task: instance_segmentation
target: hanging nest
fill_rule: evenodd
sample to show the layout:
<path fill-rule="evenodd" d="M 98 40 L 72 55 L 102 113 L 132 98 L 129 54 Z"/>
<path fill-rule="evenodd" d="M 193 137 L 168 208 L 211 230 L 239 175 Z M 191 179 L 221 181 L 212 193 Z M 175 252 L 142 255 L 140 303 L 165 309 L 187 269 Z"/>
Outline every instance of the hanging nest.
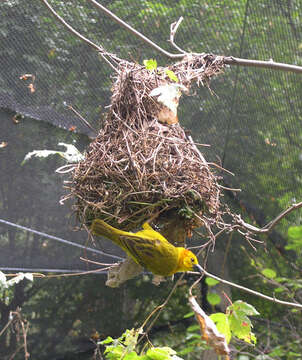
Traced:
<path fill-rule="evenodd" d="M 207 86 L 211 77 L 220 73 L 224 67 L 223 58 L 207 54 L 195 56 L 191 55 L 172 66 L 151 71 L 140 65 L 123 61 L 119 63 L 119 72 L 113 85 L 111 103 L 103 127 L 96 138 L 89 146 L 85 159 L 75 166 L 69 188 L 71 193 L 67 196 L 76 198 L 74 207 L 81 223 L 90 225 L 94 218 L 99 218 L 118 228 L 129 231 L 139 229 L 144 222 L 150 220 L 161 229 L 161 233 L 171 242 L 178 245 L 184 243 L 186 236 L 190 235 L 192 228 L 204 225 L 208 229 L 220 217 L 220 189 L 217 176 L 213 173 L 208 164 L 192 140 L 178 123 L 176 112 L 180 91 L 189 89 L 193 82 Z M 162 101 L 162 97 L 151 94 L 160 95 L 161 89 L 174 91 L 171 107 Z M 178 79 L 177 83 L 171 79 L 171 70 Z"/>

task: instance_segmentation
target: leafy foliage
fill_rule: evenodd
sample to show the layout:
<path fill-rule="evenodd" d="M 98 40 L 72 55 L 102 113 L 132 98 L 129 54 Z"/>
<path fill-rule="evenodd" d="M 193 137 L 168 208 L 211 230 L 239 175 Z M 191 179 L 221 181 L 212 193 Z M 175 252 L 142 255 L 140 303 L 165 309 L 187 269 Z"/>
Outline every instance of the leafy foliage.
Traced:
<path fill-rule="evenodd" d="M 210 317 L 216 324 L 219 331 L 226 336 L 227 342 L 230 342 L 232 336 L 245 341 L 249 343 L 256 343 L 256 339 L 255 335 L 251 332 L 252 324 L 248 316 L 252 316 L 259 315 L 258 311 L 251 305 L 245 302 L 239 300 L 227 307 L 226 314 L 222 313 L 216 313 L 211 315 Z"/>
<path fill-rule="evenodd" d="M 300 254 L 302 249 L 302 226 L 290 226 L 288 230 L 288 237 L 289 241 L 287 246 L 286 244 L 286 249 L 289 250 L 293 250 Z"/>
<path fill-rule="evenodd" d="M 142 332 L 142 329 L 135 330 L 134 328 L 130 330 L 126 330 L 119 338 L 115 339 L 108 337 L 104 340 L 100 342 L 101 345 L 105 345 L 106 347 L 104 354 L 106 359 L 111 360 L 172 360 L 183 360 L 177 356 L 175 351 L 169 347 L 152 347 L 147 350 L 143 355 L 139 355 L 135 349 L 137 345 L 138 337 Z"/>
<path fill-rule="evenodd" d="M 178 78 L 174 72 L 170 70 L 166 69 L 165 72 L 166 74 L 172 81 L 179 82 Z"/>
<path fill-rule="evenodd" d="M 156 71 L 157 69 L 157 61 L 154 59 L 150 59 L 148 60 L 144 60 L 143 62 L 147 70 L 152 71 Z"/>

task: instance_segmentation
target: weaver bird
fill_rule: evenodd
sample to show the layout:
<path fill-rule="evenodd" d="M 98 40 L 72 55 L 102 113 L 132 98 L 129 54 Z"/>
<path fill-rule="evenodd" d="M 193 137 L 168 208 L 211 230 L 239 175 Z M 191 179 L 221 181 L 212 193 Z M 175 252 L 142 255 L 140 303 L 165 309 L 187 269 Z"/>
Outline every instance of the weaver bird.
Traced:
<path fill-rule="evenodd" d="M 92 233 L 109 239 L 123 249 L 135 262 L 149 270 L 154 274 L 164 276 L 169 276 L 179 272 L 192 271 L 195 267 L 200 273 L 204 272 L 198 263 L 197 257 L 190 251 L 182 247 L 175 247 L 158 232 L 154 230 L 148 223 L 143 223 L 143 230 L 133 233 L 120 230 L 113 227 L 99 219 L 95 219 L 92 224 L 91 229 Z"/>

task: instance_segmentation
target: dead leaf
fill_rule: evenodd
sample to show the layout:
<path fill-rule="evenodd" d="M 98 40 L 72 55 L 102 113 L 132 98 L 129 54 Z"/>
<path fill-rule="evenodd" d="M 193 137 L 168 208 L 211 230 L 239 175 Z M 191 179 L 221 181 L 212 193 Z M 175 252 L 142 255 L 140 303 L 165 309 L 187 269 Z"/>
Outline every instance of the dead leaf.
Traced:
<path fill-rule="evenodd" d="M 202 310 L 197 302 L 193 296 L 189 296 L 189 302 L 191 307 L 195 314 L 195 316 L 200 326 L 201 334 L 201 338 L 206 341 L 207 345 L 211 347 L 215 351 L 217 355 L 225 355 L 225 360 L 229 360 L 230 350 L 226 341 L 225 336 L 220 333 L 217 329 L 215 324 L 210 317 L 206 315 L 206 313 Z"/>
<path fill-rule="evenodd" d="M 76 130 L 77 126 L 73 125 L 74 126 L 70 126 L 68 130 L 72 132 L 74 132 Z"/>
<path fill-rule="evenodd" d="M 24 74 L 20 76 L 19 79 L 22 80 L 26 81 L 26 80 L 30 79 L 32 80 L 30 84 L 27 86 L 32 94 L 33 93 L 36 91 L 34 84 L 36 76 L 32 74 Z"/>

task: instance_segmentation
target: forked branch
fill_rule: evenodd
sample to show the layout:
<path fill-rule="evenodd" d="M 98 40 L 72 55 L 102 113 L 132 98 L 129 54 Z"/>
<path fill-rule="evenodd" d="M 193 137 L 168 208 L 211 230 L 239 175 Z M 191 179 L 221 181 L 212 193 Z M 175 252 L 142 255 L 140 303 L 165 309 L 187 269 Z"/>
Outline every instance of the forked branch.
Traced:
<path fill-rule="evenodd" d="M 165 50 L 141 33 L 125 22 L 101 4 L 94 0 L 88 0 L 96 7 L 127 30 L 160 53 L 172 59 L 183 59 L 188 53 L 181 49 L 174 41 L 175 34 L 183 18 L 182 17 L 175 23 L 171 24 L 170 42 L 180 53 L 174 54 Z M 224 57 L 224 63 L 228 65 L 232 65 L 248 67 L 256 67 L 274 69 L 272 70 L 287 71 L 302 74 L 302 67 L 300 66 L 276 62 L 272 60 L 267 61 L 255 60 L 238 58 L 231 56 Z M 72 33 L 90 46 L 97 50 L 105 61 L 112 67 L 114 71 L 118 72 L 118 69 L 112 64 L 115 60 L 119 63 L 119 59 L 115 55 L 107 53 L 102 46 L 97 45 L 77 31 L 61 17 L 57 13 L 49 4 L 46 0 L 41 0 L 44 4 L 59 21 Z M 192 55 L 200 55 L 202 54 L 195 53 Z"/>
<path fill-rule="evenodd" d="M 278 216 L 263 227 L 259 228 L 247 223 L 243 220 L 242 219 L 240 215 L 236 215 L 236 224 L 234 228 L 243 228 L 247 230 L 251 233 L 255 233 L 262 234 L 267 233 L 272 230 L 273 227 L 277 225 L 280 221 L 282 219 L 287 215 L 293 211 L 298 209 L 302 207 L 302 202 L 300 202 L 290 206 L 289 208 L 281 212 Z"/>

